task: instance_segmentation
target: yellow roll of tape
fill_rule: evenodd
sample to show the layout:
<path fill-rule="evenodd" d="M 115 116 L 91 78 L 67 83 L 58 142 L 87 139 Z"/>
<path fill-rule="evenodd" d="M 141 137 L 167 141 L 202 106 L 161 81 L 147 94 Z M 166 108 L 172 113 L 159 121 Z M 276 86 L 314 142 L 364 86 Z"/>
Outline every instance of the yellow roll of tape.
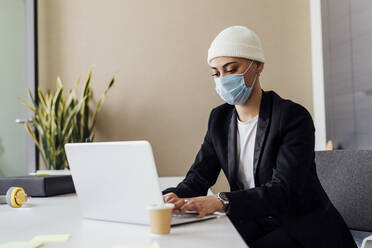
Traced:
<path fill-rule="evenodd" d="M 27 203 L 27 195 L 22 187 L 12 187 L 10 188 L 9 188 L 6 196 L 8 205 L 9 205 L 14 208 L 18 208 L 22 206 L 26 201 Z"/>

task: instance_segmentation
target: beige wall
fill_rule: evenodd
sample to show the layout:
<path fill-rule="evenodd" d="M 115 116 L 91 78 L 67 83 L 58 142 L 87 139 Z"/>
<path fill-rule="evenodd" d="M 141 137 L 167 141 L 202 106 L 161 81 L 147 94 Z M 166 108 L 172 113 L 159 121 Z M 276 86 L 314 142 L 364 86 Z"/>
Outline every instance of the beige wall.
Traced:
<path fill-rule="evenodd" d="M 162 0 L 156 1 L 134 0 L 108 0 L 102 1 L 80 0 L 39 0 L 39 14 L 40 86 L 53 88 L 56 77 L 60 76 L 67 87 L 71 87 L 79 75 L 85 77 L 90 67 L 94 66 L 93 88 L 97 95 L 102 91 L 112 75 L 116 75 L 117 83 L 107 97 L 97 123 L 98 132 L 97 141 L 148 139 L 152 144 L 160 176 L 185 175 L 193 161 L 205 134 L 209 113 L 213 107 L 222 103 L 215 91 L 210 71 L 206 63 L 207 50 L 214 37 L 223 29 L 232 25 L 244 25 L 255 30 L 262 39 L 267 60 L 262 81 L 263 89 L 273 89 L 283 97 L 290 98 L 302 104 L 312 113 L 312 94 L 310 49 L 309 4 L 308 0 L 237 0 L 233 1 L 219 0 Z M 213 191 L 228 189 L 225 178 L 220 176 L 219 180 Z"/>

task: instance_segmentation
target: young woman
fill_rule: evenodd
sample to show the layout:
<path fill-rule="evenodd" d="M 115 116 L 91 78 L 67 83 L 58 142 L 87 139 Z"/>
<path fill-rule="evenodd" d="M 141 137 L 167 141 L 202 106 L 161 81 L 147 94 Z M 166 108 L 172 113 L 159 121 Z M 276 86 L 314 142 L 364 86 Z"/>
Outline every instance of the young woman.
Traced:
<path fill-rule="evenodd" d="M 194 162 L 183 181 L 176 186 L 163 191 L 165 202 L 174 203 L 176 208 L 182 211 L 191 210 L 197 211 L 201 217 L 216 211 L 225 211 L 227 215 L 249 247 L 328 247 L 356 247 L 351 234 L 343 219 L 330 201 L 318 180 L 314 158 L 314 126 L 311 116 L 305 108 L 298 104 L 282 98 L 272 91 L 262 91 L 260 83 L 260 74 L 263 69 L 265 60 L 259 37 L 253 31 L 241 26 L 233 26 L 222 31 L 213 41 L 208 51 L 208 63 L 212 70 L 217 92 L 226 103 L 214 108 L 210 114 L 207 133 Z M 222 192 L 212 196 L 205 196 L 208 190 L 216 181 L 221 169 L 229 180 L 230 192 Z"/>

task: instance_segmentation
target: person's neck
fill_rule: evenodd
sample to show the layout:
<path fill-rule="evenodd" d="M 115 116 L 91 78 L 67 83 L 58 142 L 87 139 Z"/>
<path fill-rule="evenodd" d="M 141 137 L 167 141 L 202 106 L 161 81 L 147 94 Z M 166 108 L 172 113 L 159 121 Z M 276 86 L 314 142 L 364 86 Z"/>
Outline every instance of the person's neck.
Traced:
<path fill-rule="evenodd" d="M 262 98 L 262 92 L 260 84 L 258 80 L 257 80 L 250 97 L 244 105 L 235 105 L 235 107 L 237 111 L 239 120 L 243 122 L 249 121 L 259 114 L 261 100 Z"/>

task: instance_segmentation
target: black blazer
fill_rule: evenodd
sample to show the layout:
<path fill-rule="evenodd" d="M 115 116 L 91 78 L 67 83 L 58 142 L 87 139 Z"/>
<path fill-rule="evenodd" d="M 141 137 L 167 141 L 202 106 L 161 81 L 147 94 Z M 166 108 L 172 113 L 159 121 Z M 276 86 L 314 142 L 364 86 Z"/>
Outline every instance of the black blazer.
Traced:
<path fill-rule="evenodd" d="M 316 173 L 314 145 L 314 126 L 311 116 L 305 108 L 289 100 L 283 99 L 272 91 L 263 91 L 258 120 L 254 152 L 254 171 L 255 187 L 250 189 L 244 189 L 237 176 L 237 146 L 236 142 L 237 128 L 237 113 L 234 105 L 224 104 L 214 108 L 211 112 L 208 124 L 208 129 L 203 142 L 194 162 L 183 181 L 175 187 L 166 189 L 162 193 L 174 192 L 180 197 L 192 197 L 206 195 L 209 188 L 214 185 L 221 170 L 225 173 L 229 183 L 231 192 L 226 193 L 230 203 L 228 216 L 234 223 L 240 223 L 240 228 L 244 228 L 244 223 L 255 220 L 268 225 L 279 226 L 295 216 L 304 216 L 314 213 L 325 211 L 331 207 L 336 211 L 322 187 Z M 336 213 L 341 218 L 342 228 L 351 237 L 341 216 Z"/>

